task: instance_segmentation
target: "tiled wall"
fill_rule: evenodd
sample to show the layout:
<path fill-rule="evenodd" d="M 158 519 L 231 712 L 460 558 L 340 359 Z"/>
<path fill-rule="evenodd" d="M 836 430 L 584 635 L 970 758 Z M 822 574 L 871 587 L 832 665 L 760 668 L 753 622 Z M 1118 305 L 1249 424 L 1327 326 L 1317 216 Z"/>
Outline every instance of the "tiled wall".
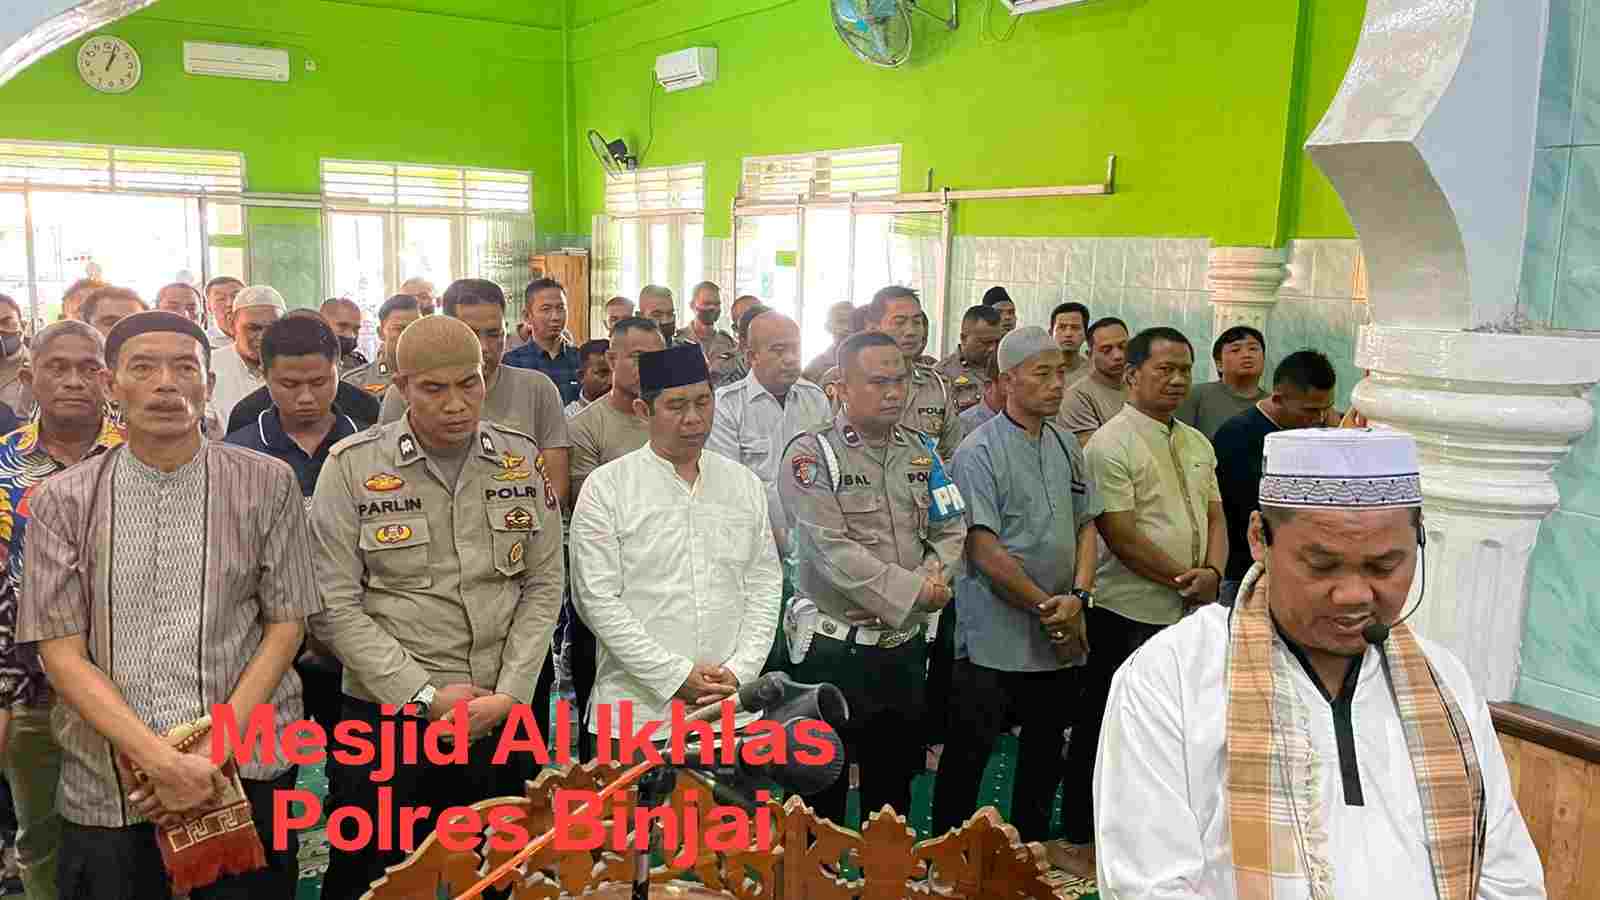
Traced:
<path fill-rule="evenodd" d="M 1549 34 L 1543 66 L 1535 163 L 1519 309 L 1532 320 L 1564 329 L 1600 329 L 1600 0 L 1552 0 Z M 1520 702 L 1600 725 L 1600 596 L 1593 587 L 1600 582 L 1600 433 L 1592 429 L 1571 451 L 1554 473 L 1561 496 L 1561 506 L 1544 522 L 1530 568 L 1528 608 L 1521 655 L 1522 667 L 1516 697 Z"/>
<path fill-rule="evenodd" d="M 1132 330 L 1166 324 L 1180 329 L 1197 348 L 1196 380 L 1213 380 L 1216 376 L 1210 356 L 1214 315 L 1206 283 L 1209 241 L 1202 239 L 1091 238 L 1058 239 L 959 237 L 954 240 L 950 313 L 953 321 L 965 308 L 978 302 L 990 285 L 1004 285 L 1018 305 L 1021 322 L 1048 327 L 1049 314 L 1056 304 L 1070 300 L 1087 304 L 1093 317 L 1115 316 L 1127 322 Z M 1327 353 L 1340 371 L 1339 398 L 1342 405 L 1361 374 L 1352 364 L 1356 330 L 1368 320 L 1358 243 L 1350 240 L 1291 241 L 1288 260 L 1290 272 L 1267 324 L 1268 372 L 1286 354 L 1309 346 Z"/>

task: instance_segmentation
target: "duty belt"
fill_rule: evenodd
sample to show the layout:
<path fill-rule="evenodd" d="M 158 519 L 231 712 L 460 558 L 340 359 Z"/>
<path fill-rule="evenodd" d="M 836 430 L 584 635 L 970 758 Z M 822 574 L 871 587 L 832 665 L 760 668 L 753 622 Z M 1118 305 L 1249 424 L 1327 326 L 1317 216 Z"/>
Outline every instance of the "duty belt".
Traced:
<path fill-rule="evenodd" d="M 883 649 L 891 649 L 906 643 L 919 633 L 921 625 L 905 630 L 897 630 L 886 628 L 870 628 L 854 625 L 846 621 L 835 618 L 819 611 L 817 615 L 816 634 L 841 642 L 847 641 L 864 646 L 874 646 Z"/>

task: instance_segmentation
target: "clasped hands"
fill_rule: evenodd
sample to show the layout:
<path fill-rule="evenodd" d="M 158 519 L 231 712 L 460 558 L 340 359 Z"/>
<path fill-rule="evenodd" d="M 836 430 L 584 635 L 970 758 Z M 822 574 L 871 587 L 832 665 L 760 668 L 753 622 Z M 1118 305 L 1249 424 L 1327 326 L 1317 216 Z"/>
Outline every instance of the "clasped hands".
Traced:
<path fill-rule="evenodd" d="M 927 558 L 917 570 L 924 574 L 923 583 L 913 606 L 913 613 L 929 613 L 941 610 L 953 599 L 953 594 L 945 579 L 943 563 L 935 558 Z M 856 609 L 846 612 L 845 617 L 850 624 L 868 628 L 883 628 L 888 626 L 878 617 L 869 611 Z"/>
<path fill-rule="evenodd" d="M 718 702 L 736 693 L 739 687 L 739 680 L 733 672 L 724 666 L 695 662 L 684 682 L 676 692 L 675 697 L 695 707 L 701 707 Z"/>

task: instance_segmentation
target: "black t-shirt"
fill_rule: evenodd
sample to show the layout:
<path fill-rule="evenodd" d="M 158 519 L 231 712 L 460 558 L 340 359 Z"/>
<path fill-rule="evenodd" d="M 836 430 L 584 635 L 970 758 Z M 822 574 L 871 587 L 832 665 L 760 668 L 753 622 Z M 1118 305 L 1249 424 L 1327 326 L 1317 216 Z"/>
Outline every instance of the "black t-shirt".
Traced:
<path fill-rule="evenodd" d="M 333 406 L 334 413 L 348 416 L 354 421 L 358 429 L 365 429 L 377 423 L 381 410 L 381 401 L 356 386 L 340 381 L 338 386 Z M 268 387 L 262 386 L 238 402 L 230 414 L 226 429 L 229 435 L 255 422 L 260 414 L 273 406 Z"/>
<path fill-rule="evenodd" d="M 1255 405 L 1221 425 L 1213 440 L 1213 447 L 1218 461 L 1216 474 L 1227 523 L 1229 542 L 1229 555 L 1224 577 L 1230 580 L 1243 579 L 1253 562 L 1247 538 L 1247 531 L 1251 513 L 1257 510 L 1266 436 L 1281 429 L 1263 414 Z"/>

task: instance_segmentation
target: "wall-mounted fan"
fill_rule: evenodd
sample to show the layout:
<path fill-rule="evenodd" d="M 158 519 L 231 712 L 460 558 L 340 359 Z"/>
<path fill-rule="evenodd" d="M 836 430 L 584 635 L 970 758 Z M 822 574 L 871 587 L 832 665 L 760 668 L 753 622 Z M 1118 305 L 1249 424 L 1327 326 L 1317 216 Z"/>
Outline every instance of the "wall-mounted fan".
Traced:
<path fill-rule="evenodd" d="M 858 58 L 877 66 L 888 68 L 899 67 L 910 59 L 913 43 L 912 12 L 921 13 L 939 22 L 952 32 L 959 26 L 957 0 L 951 0 L 951 11 L 948 20 L 919 6 L 917 0 L 829 0 L 834 27 L 841 39 Z"/>
<path fill-rule="evenodd" d="M 629 154 L 626 143 L 621 139 L 607 141 L 595 130 L 591 129 L 587 134 L 593 151 L 608 175 L 618 175 L 636 169 L 638 165 L 637 157 Z"/>

